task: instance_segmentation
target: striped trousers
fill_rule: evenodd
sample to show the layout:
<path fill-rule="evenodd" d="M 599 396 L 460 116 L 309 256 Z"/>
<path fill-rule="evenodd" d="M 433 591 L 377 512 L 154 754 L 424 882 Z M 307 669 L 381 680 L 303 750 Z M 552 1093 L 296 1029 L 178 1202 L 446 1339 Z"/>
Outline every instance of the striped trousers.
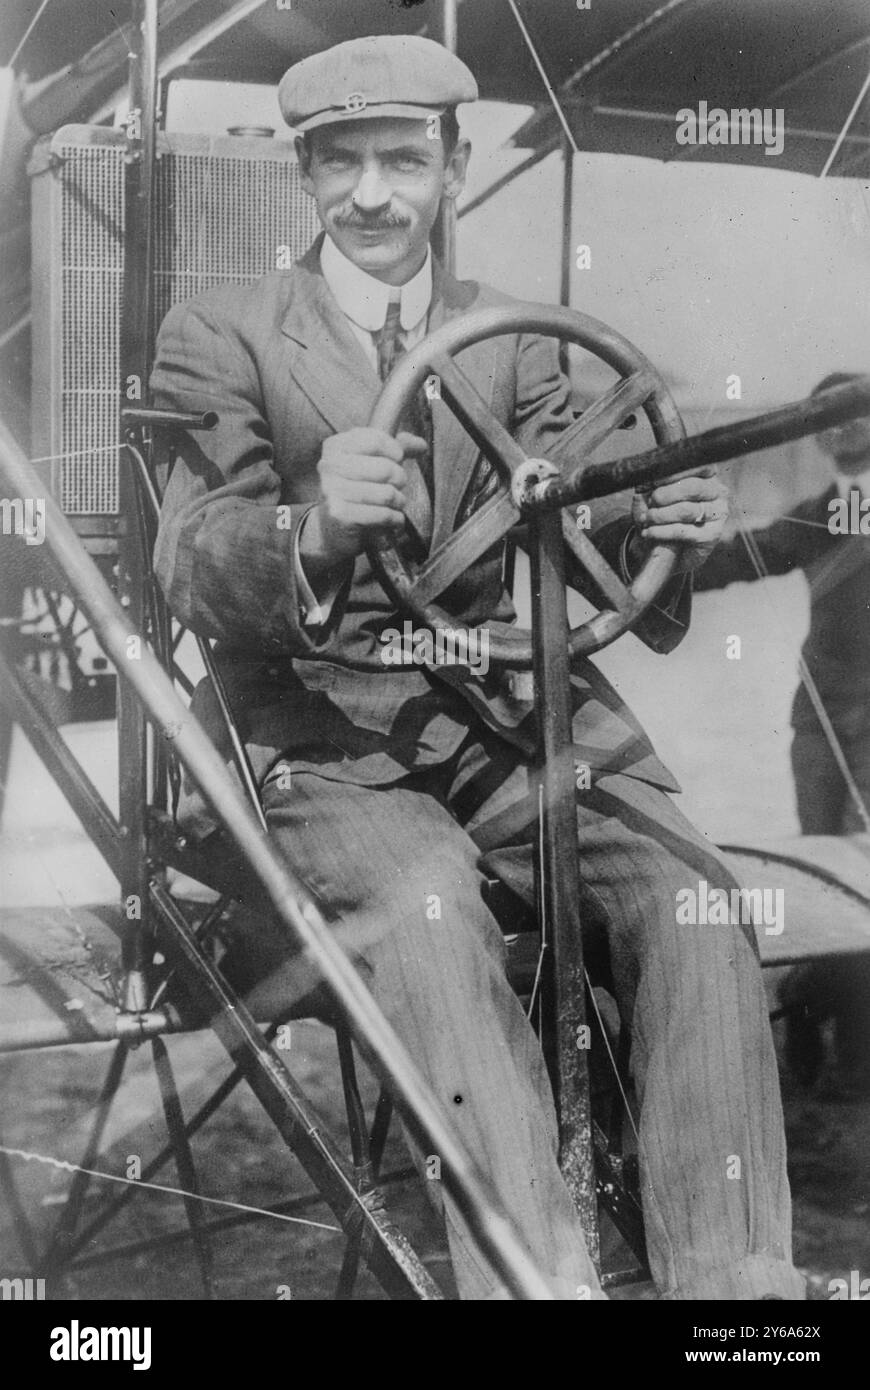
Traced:
<path fill-rule="evenodd" d="M 365 786 L 294 772 L 289 790 L 273 773 L 263 791 L 268 828 L 293 871 L 309 887 L 392 1025 L 498 1194 L 533 1257 L 559 1299 L 604 1298 L 556 1158 L 558 1124 L 539 1043 L 505 975 L 503 933 L 484 902 L 483 884 L 494 875 L 532 904 L 538 792 L 534 774 L 517 751 L 485 731 L 473 731 L 449 763 L 412 774 L 392 786 Z M 631 1026 L 631 1069 L 639 1110 L 639 1160 L 648 1251 L 658 1296 L 670 1299 L 804 1298 L 804 1284 L 791 1263 L 791 1216 L 778 1077 L 752 928 L 678 925 L 674 899 L 681 888 L 736 887 L 732 874 L 661 789 L 615 773 L 576 793 L 581 885 L 578 919 L 588 940 L 605 953 L 621 1017 Z M 503 1298 L 506 1293 L 474 1248 L 461 1215 L 445 1192 L 444 1207 L 451 1256 L 460 1298 Z M 430 1155 L 414 1155 L 421 1169 Z"/>

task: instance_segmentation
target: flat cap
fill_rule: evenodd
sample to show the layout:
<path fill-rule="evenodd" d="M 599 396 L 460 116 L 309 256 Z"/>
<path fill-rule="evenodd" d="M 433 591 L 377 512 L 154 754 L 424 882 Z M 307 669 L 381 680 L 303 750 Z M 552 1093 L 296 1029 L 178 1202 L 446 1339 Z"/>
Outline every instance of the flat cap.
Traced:
<path fill-rule="evenodd" d="M 278 88 L 279 105 L 287 123 L 303 132 L 324 124 L 353 119 L 394 116 L 423 118 L 463 102 L 475 101 L 479 95 L 476 80 L 466 65 L 442 45 L 420 36 L 375 35 L 349 40 L 301 60 L 285 73 Z"/>

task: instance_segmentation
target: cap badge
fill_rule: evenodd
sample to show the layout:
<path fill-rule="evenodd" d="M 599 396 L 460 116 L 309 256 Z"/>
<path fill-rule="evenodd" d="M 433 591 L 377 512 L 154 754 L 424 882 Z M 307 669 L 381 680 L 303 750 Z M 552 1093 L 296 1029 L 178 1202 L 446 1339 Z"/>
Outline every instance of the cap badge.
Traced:
<path fill-rule="evenodd" d="M 354 92 L 347 95 L 344 101 L 344 108 L 350 113 L 355 113 L 364 110 L 368 104 L 367 98 L 361 92 Z"/>

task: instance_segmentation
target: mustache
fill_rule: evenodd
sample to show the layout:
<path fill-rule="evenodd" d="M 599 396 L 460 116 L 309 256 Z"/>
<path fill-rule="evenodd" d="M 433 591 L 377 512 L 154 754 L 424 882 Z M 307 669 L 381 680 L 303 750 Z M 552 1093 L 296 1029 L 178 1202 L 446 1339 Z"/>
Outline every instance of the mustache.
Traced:
<path fill-rule="evenodd" d="M 406 228 L 410 225 L 409 219 L 395 213 L 378 213 L 370 215 L 355 209 L 351 209 L 336 216 L 334 220 L 337 226 L 350 229 L 357 228 L 368 230 L 386 230 Z"/>

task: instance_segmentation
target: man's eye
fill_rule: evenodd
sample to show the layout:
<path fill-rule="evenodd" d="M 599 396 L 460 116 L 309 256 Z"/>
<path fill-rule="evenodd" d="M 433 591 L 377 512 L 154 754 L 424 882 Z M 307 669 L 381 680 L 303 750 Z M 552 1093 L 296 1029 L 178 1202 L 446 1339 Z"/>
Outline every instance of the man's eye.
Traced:
<path fill-rule="evenodd" d="M 414 156 L 398 157 L 393 162 L 395 168 L 399 171 L 405 173 L 416 172 L 425 167 L 425 162 L 419 158 Z"/>

